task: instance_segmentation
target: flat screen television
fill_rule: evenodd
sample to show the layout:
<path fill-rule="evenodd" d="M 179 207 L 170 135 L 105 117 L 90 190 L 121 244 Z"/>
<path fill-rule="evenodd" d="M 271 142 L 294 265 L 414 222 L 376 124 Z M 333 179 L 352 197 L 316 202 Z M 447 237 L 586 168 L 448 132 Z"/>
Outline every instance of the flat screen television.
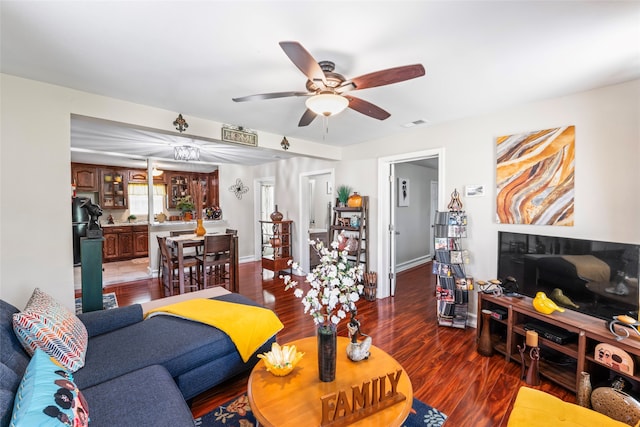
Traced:
<path fill-rule="evenodd" d="M 532 297 L 539 291 L 545 292 L 549 297 L 561 295 L 558 299 L 565 302 L 564 307 L 600 318 L 610 320 L 614 315 L 627 314 L 638 320 L 639 301 L 638 287 L 640 264 L 640 245 L 508 232 L 499 231 L 498 252 L 498 278 L 503 280 L 510 276 L 516 279 L 519 293 Z"/>

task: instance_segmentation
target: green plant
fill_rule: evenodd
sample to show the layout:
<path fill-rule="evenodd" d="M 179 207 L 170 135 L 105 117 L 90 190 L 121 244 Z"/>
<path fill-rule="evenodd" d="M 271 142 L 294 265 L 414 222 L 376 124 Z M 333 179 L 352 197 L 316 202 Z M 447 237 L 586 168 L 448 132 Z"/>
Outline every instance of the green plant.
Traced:
<path fill-rule="evenodd" d="M 347 201 L 352 191 L 352 188 L 346 185 L 341 185 L 337 190 L 337 194 L 338 200 L 342 203 L 347 203 Z"/>
<path fill-rule="evenodd" d="M 190 195 L 186 195 L 188 196 L 181 197 L 178 201 L 176 205 L 176 208 L 183 212 L 189 212 L 195 209 L 195 205 L 192 200 Z"/>
<path fill-rule="evenodd" d="M 130 214 L 132 215 L 129 215 L 127 219 L 128 219 L 129 222 L 133 221 L 137 219 L 136 215 Z"/>

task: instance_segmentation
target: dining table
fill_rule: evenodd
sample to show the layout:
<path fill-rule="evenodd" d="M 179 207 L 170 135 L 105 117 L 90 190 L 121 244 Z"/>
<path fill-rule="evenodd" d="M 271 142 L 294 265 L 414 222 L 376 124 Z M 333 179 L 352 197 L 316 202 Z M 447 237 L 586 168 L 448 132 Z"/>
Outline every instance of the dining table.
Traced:
<path fill-rule="evenodd" d="M 204 248 L 204 236 L 198 236 L 195 234 L 183 234 L 166 238 L 167 245 L 176 255 L 178 263 L 179 279 L 179 294 L 185 293 L 184 265 L 184 249 L 191 247 Z M 231 260 L 229 286 L 229 291 L 234 292 L 238 292 L 238 254 L 237 235 L 233 234 L 230 243 L 230 254 Z M 212 232 L 205 235 L 220 235 L 226 233 L 220 232 Z"/>

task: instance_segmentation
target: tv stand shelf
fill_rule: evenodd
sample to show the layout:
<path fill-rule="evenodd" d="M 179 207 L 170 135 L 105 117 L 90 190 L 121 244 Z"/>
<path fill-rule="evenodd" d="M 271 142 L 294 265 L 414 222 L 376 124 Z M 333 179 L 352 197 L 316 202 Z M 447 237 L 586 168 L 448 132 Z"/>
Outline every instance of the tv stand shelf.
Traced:
<path fill-rule="evenodd" d="M 608 379 L 613 375 L 619 375 L 640 382 L 640 337 L 633 332 L 628 338 L 618 342 L 609 330 L 607 321 L 568 309 L 563 313 L 557 312 L 547 315 L 535 311 L 532 305 L 532 299 L 528 297 L 519 298 L 478 293 L 478 314 L 484 309 L 493 310 L 501 308 L 507 312 L 506 319 L 491 318 L 491 328 L 494 350 L 509 360 L 521 363 L 521 357 L 517 347 L 524 345 L 526 331 L 523 324 L 534 320 L 548 326 L 558 327 L 575 334 L 575 339 L 563 344 L 557 343 L 539 334 L 539 345 L 544 350 L 552 350 L 555 355 L 561 355 L 562 363 L 554 363 L 541 357 L 539 371 L 541 376 L 576 393 L 581 371 L 590 372 L 593 383 Z M 628 352 L 636 362 L 636 369 L 632 374 L 613 369 L 595 359 L 595 346 L 601 343 L 606 343 Z M 529 363 L 529 348 L 525 352 L 525 364 Z M 480 324 L 476 332 L 479 340 L 481 328 Z"/>

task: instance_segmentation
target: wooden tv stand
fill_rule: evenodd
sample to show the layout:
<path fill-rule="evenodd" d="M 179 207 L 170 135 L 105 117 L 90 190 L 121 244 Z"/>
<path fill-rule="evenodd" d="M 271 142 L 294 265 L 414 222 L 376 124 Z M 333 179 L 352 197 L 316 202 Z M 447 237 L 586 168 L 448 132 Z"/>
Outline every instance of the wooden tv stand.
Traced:
<path fill-rule="evenodd" d="M 519 298 L 486 294 L 478 292 L 478 314 L 484 309 L 493 310 L 501 308 L 507 312 L 507 317 L 500 320 L 492 317 L 491 322 L 492 339 L 495 351 L 504 355 L 506 359 L 521 363 L 521 358 L 517 346 L 524 344 L 525 330 L 523 326 L 528 321 L 535 320 L 548 325 L 556 326 L 577 334 L 577 338 L 566 344 L 559 344 L 539 335 L 539 345 L 543 348 L 554 350 L 558 353 L 565 356 L 562 364 L 545 360 L 541 356 L 539 372 L 541 376 L 576 393 L 581 371 L 585 371 L 591 374 L 592 385 L 607 379 L 613 374 L 632 379 L 640 382 L 640 336 L 630 330 L 630 336 L 620 341 L 609 331 L 607 321 L 567 309 L 564 313 L 557 312 L 547 315 L 535 311 L 532 305 L 532 299 L 528 297 Z M 633 375 L 615 370 L 597 361 L 594 356 L 596 344 L 607 343 L 630 353 L 636 364 Z M 529 363 L 529 348 L 525 352 L 525 362 Z M 483 326 L 479 324 L 477 329 L 478 339 Z"/>

